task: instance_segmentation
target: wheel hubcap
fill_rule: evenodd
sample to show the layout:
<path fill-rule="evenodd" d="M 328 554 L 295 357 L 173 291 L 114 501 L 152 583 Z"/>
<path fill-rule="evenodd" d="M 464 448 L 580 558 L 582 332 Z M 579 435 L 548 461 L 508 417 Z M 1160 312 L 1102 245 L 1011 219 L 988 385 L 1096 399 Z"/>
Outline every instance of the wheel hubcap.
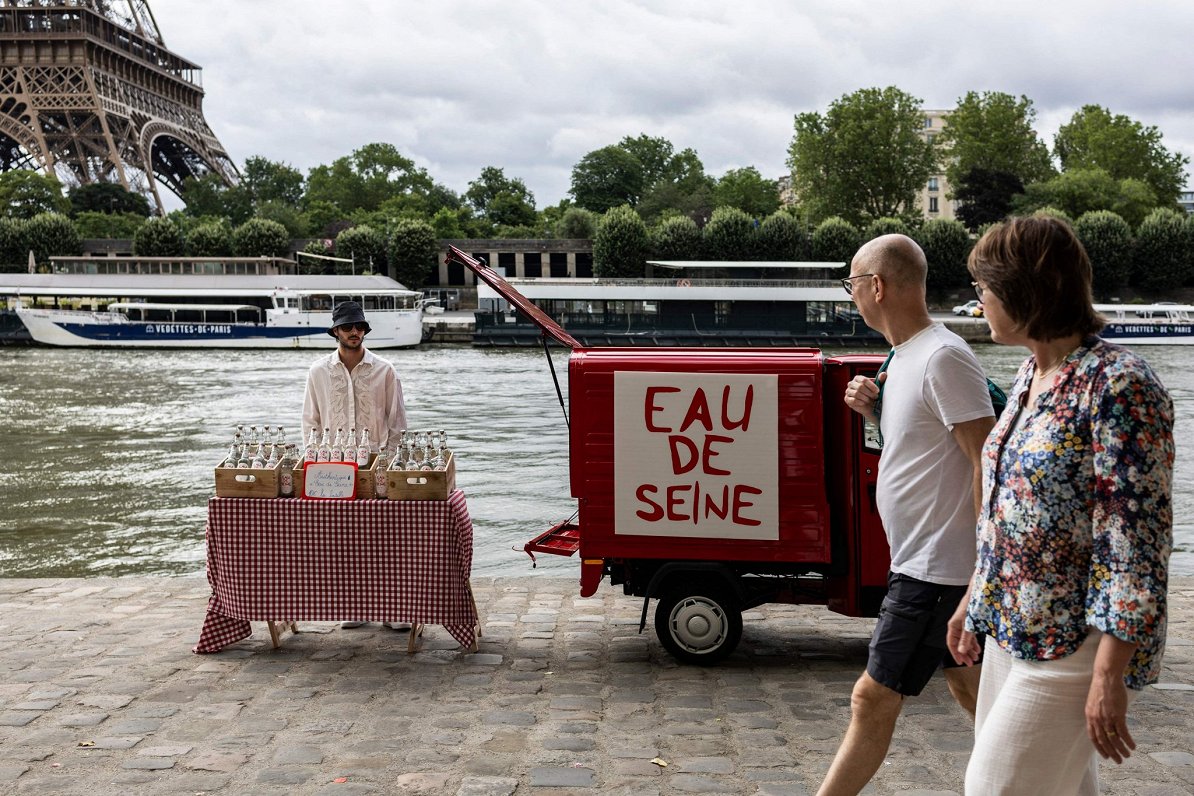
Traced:
<path fill-rule="evenodd" d="M 717 648 L 724 642 L 728 631 L 728 624 L 721 606 L 704 597 L 690 597 L 678 603 L 673 609 L 669 618 L 671 633 L 676 642 L 691 653 L 705 653 Z"/>

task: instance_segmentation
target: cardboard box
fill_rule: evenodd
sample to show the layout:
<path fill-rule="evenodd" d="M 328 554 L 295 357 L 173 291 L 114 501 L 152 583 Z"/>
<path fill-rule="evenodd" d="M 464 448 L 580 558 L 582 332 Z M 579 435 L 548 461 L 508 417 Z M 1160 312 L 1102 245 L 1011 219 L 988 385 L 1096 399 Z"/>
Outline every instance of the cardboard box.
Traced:
<path fill-rule="evenodd" d="M 358 469 L 357 476 L 356 499 L 372 499 L 376 497 L 376 476 L 377 454 L 371 452 L 368 466 Z M 304 475 L 304 461 L 299 461 L 294 469 L 294 497 L 301 497 L 303 493 Z"/>
<path fill-rule="evenodd" d="M 231 468 L 219 466 L 215 468 L 215 485 L 216 495 L 220 497 L 251 498 L 277 498 L 280 493 L 280 474 L 281 466 L 278 464 L 271 468 Z"/>
<path fill-rule="evenodd" d="M 432 470 L 387 470 L 387 499 L 396 500 L 447 500 L 455 488 L 455 469 L 454 454 L 449 453 L 446 468 L 440 471 Z"/>

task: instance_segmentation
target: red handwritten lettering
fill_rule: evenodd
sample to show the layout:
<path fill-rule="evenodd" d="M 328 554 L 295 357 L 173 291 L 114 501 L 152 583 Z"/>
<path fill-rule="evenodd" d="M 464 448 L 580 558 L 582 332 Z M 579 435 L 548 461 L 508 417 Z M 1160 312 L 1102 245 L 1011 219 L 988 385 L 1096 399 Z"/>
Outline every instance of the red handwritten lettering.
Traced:
<path fill-rule="evenodd" d="M 667 433 L 673 430 L 669 427 L 654 426 L 653 413 L 664 411 L 664 407 L 658 406 L 655 402 L 655 396 L 659 393 L 669 393 L 680 392 L 680 389 L 675 387 L 660 387 L 648 387 L 646 391 L 646 399 L 644 407 L 644 419 L 646 428 L 652 432 L 662 432 Z"/>

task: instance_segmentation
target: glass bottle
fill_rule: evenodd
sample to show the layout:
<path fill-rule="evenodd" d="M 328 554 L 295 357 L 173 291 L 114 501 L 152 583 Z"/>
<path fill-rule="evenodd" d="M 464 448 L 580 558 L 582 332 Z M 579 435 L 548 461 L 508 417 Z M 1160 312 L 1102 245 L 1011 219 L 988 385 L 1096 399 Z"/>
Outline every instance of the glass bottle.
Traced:
<path fill-rule="evenodd" d="M 248 442 L 250 455 L 255 456 L 259 450 L 260 444 L 260 440 L 257 427 L 255 424 L 250 427 L 250 434 Z"/>
<path fill-rule="evenodd" d="M 286 443 L 283 448 L 283 454 L 281 460 L 281 467 L 279 476 L 280 494 L 284 497 L 289 497 L 293 496 L 294 490 L 294 478 L 293 471 L 297 456 L 297 447 L 292 443 Z"/>
<path fill-rule="evenodd" d="M 363 468 L 368 467 L 371 450 L 368 428 L 362 430 L 360 444 L 356 447 L 355 454 L 356 462 L 359 468 Z M 379 469 L 384 469 L 379 465 Z"/>
<path fill-rule="evenodd" d="M 331 461 L 331 457 L 332 449 L 330 439 L 330 428 L 324 427 L 323 434 L 317 452 L 317 460 L 320 462 L 326 462 Z"/>
<path fill-rule="evenodd" d="M 445 430 L 439 430 L 439 436 L 441 455 L 446 468 L 446 464 L 451 452 L 448 442 L 447 434 Z"/>
<path fill-rule="evenodd" d="M 428 471 L 434 469 L 432 458 L 432 451 L 430 445 L 430 435 L 424 436 L 424 445 L 422 449 L 422 455 L 420 465 L 418 469 L 422 471 Z"/>
<path fill-rule="evenodd" d="M 269 444 L 269 455 L 265 465 L 268 469 L 273 469 L 280 463 L 284 449 L 280 446 L 276 444 Z"/>
<path fill-rule="evenodd" d="M 318 461 L 319 446 L 316 431 L 313 427 L 309 433 L 306 445 L 304 460 L 308 462 Z"/>
<path fill-rule="evenodd" d="M 230 446 L 227 458 L 221 463 L 220 467 L 231 468 L 235 468 L 238 466 L 239 458 L 239 445 L 234 442 Z"/>
<path fill-rule="evenodd" d="M 404 468 L 406 470 L 419 470 L 419 462 L 416 460 L 415 455 L 416 447 L 412 444 L 408 446 L 408 458 L 405 463 Z"/>
<path fill-rule="evenodd" d="M 343 429 L 338 429 L 331 447 L 329 461 L 334 462 L 342 462 L 344 459 L 344 444 Z"/>
<path fill-rule="evenodd" d="M 387 474 L 387 466 L 390 462 L 392 457 L 396 460 L 397 456 L 391 457 L 391 451 L 387 448 L 381 448 L 378 452 L 378 458 L 376 465 L 374 476 L 375 482 L 375 496 L 378 498 L 385 498 L 387 494 L 388 479 Z"/>
<path fill-rule="evenodd" d="M 347 436 L 344 442 L 343 461 L 355 461 L 357 444 L 355 428 L 350 428 Z"/>
<path fill-rule="evenodd" d="M 251 467 L 252 463 L 252 457 L 249 452 L 249 446 L 247 443 L 240 446 L 237 464 L 238 469 L 247 469 Z"/>

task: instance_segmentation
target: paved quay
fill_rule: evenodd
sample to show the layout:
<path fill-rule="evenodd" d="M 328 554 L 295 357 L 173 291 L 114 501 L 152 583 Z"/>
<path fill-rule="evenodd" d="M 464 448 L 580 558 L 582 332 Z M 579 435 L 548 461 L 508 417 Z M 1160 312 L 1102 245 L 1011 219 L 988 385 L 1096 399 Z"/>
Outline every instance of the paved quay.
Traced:
<path fill-rule="evenodd" d="M 453 794 L 464 796 L 583 794 L 743 794 L 775 796 L 813 794 L 847 724 L 850 687 L 862 668 L 872 621 L 840 617 L 818 607 L 766 605 L 747 614 L 743 641 L 731 659 L 711 669 L 676 665 L 650 631 L 637 634 L 641 602 L 604 583 L 595 598 L 579 598 L 575 579 L 524 577 L 473 580 L 483 631 L 478 654 L 463 653 L 441 627 L 427 627 L 420 652 L 408 656 L 406 635 L 374 624 L 350 631 L 331 623 L 305 623 L 273 651 L 265 623 L 254 623 L 254 636 L 213 655 L 193 655 L 209 591 L 203 578 L 0 580 L 0 794 Z M 1129 719 L 1140 748 L 1123 766 L 1103 765 L 1103 793 L 1127 796 L 1194 794 L 1194 577 L 1172 583 L 1170 639 L 1162 682 L 1141 694 Z M 910 700 L 897 729 L 891 753 L 866 793 L 929 796 L 957 795 L 972 740 L 968 721 L 937 676 L 922 697 Z"/>

